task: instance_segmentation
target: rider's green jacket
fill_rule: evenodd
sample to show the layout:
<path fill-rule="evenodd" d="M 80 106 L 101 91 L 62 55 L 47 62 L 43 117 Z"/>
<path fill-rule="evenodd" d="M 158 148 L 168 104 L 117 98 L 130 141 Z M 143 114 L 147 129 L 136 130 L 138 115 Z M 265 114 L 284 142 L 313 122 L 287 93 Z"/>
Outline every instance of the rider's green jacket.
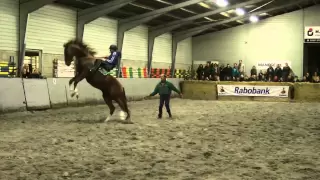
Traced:
<path fill-rule="evenodd" d="M 154 90 L 150 95 L 151 96 L 153 96 L 159 93 L 159 95 L 170 95 L 172 91 L 174 91 L 179 94 L 180 94 L 180 92 L 171 82 L 167 81 L 163 82 L 161 82 L 157 84 Z"/>

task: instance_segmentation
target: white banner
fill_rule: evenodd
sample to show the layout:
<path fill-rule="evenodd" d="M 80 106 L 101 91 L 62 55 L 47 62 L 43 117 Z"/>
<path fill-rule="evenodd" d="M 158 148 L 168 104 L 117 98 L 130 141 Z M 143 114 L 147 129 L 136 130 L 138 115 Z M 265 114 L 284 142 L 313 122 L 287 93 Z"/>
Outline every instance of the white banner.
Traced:
<path fill-rule="evenodd" d="M 288 97 L 289 86 L 260 86 L 240 85 L 217 85 L 218 96 L 254 96 L 273 97 Z"/>
<path fill-rule="evenodd" d="M 261 70 L 265 69 L 265 70 L 269 68 L 269 67 L 271 64 L 273 68 L 276 68 L 279 63 L 280 65 L 281 69 L 282 68 L 285 66 L 286 62 L 290 68 L 291 66 L 291 61 L 258 61 L 256 67 L 257 69 L 261 69 Z"/>
<path fill-rule="evenodd" d="M 304 35 L 305 43 L 320 43 L 320 26 L 307 26 L 306 28 L 305 26 Z"/>

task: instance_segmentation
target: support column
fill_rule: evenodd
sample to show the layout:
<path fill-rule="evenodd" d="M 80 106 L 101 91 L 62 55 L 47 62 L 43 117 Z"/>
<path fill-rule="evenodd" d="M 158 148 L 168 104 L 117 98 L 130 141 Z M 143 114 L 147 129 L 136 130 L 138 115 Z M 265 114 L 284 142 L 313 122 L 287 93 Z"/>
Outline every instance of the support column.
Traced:
<path fill-rule="evenodd" d="M 175 38 L 177 37 L 172 37 L 172 55 L 171 70 L 171 77 L 174 78 L 175 72 L 175 68 L 176 58 L 177 50 L 179 39 Z"/>
<path fill-rule="evenodd" d="M 205 0 L 189 0 L 181 3 L 175 4 L 171 6 L 159 9 L 142 14 L 127 18 L 119 21 L 118 26 L 117 38 L 118 42 L 117 41 L 118 48 L 121 52 L 123 45 L 124 33 L 129 30 L 149 21 L 162 15 L 171 11 L 185 7 L 194 4 L 204 1 Z M 151 66 L 151 62 L 148 57 L 148 70 Z M 118 63 L 117 69 L 120 69 L 121 62 L 121 58 Z M 120 71 L 118 71 L 118 73 L 117 77 L 119 77 L 120 73 Z M 152 47 L 151 52 L 153 48 L 154 47 Z M 152 57 L 152 52 L 151 55 Z M 149 53 L 148 56 L 149 58 Z"/>
<path fill-rule="evenodd" d="M 151 75 L 152 61 L 153 53 L 155 38 L 156 38 L 151 32 L 148 36 L 148 60 L 147 64 L 148 76 L 150 79 Z"/>

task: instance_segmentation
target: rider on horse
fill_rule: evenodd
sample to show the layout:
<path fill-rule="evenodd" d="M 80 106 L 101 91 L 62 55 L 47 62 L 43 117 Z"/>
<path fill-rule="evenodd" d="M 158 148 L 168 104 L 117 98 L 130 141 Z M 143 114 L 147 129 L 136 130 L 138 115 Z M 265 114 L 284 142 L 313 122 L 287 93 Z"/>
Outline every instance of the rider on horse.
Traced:
<path fill-rule="evenodd" d="M 106 59 L 102 59 L 105 61 L 102 61 L 101 66 L 107 70 L 108 71 L 110 71 L 117 66 L 118 62 L 121 57 L 121 52 L 119 52 L 117 46 L 115 45 L 110 45 L 109 49 L 111 54 L 109 55 L 111 56 L 104 58 Z"/>

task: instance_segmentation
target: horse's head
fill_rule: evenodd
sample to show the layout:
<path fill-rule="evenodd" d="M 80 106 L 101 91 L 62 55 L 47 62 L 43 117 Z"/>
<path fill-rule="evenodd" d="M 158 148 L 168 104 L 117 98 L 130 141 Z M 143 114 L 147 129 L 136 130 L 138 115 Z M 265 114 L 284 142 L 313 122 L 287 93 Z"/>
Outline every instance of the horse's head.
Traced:
<path fill-rule="evenodd" d="M 65 64 L 69 67 L 72 61 L 75 56 L 78 60 L 79 59 L 83 57 L 94 56 L 96 53 L 89 47 L 80 40 L 76 39 L 75 40 L 71 40 L 64 44 L 64 48 Z"/>

